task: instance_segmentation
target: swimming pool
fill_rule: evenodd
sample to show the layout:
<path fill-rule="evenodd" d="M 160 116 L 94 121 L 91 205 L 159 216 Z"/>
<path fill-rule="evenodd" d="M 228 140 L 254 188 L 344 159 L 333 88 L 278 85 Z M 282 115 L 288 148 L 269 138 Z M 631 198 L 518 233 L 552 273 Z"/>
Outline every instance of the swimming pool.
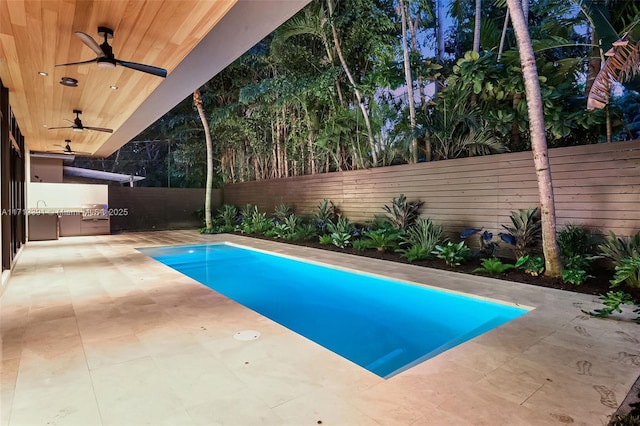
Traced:
<path fill-rule="evenodd" d="M 377 276 L 343 270 L 223 243 L 199 245 L 139 248 L 141 252 L 247 307 L 312 340 L 330 350 L 380 376 L 387 378 L 526 313 L 528 309 L 509 304 L 495 302 Z"/>

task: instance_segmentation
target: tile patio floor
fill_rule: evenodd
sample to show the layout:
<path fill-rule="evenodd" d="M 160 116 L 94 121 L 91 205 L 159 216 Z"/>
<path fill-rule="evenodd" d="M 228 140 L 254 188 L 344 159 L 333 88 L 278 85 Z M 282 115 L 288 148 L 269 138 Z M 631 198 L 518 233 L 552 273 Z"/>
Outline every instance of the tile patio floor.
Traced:
<path fill-rule="evenodd" d="M 0 425 L 173 425 L 537 425 L 605 425 L 640 373 L 640 326 L 625 321 L 589 319 L 579 310 L 597 308 L 596 297 L 370 259 L 235 236 L 200 235 L 192 230 L 59 239 L 55 241 L 27 243 L 0 300 L 2 343 Z M 385 380 L 136 251 L 136 247 L 197 243 L 222 240 L 449 289 L 536 307 L 532 312 L 389 379 Z M 259 339 L 245 343 L 232 338 L 235 331 L 254 328 L 262 333 Z"/>

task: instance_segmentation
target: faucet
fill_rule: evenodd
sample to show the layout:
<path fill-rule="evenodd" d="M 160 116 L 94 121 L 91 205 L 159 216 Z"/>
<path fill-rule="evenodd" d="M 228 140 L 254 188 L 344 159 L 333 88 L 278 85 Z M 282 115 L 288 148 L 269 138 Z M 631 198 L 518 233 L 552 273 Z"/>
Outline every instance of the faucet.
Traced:
<path fill-rule="evenodd" d="M 37 208 L 39 208 L 39 204 L 41 201 L 44 205 L 44 207 L 47 207 L 47 205 L 45 201 L 43 200 L 37 200 L 36 207 Z"/>

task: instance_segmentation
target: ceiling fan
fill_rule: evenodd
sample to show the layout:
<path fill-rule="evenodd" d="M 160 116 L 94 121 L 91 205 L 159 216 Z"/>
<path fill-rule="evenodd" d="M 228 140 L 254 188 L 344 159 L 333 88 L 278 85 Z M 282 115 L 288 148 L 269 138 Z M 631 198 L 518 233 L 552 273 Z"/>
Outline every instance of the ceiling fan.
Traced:
<path fill-rule="evenodd" d="M 63 148 L 62 150 L 57 150 L 59 151 L 66 155 L 91 155 L 91 153 L 87 152 L 76 151 L 72 149 L 70 145 L 71 141 L 72 140 L 66 139 L 65 141 L 65 145 L 55 144 L 54 146 L 64 147 Z"/>
<path fill-rule="evenodd" d="M 98 26 L 98 34 L 105 39 L 102 44 L 98 44 L 91 36 L 83 32 L 75 32 L 82 42 L 90 48 L 96 53 L 97 58 L 85 61 L 55 65 L 58 66 L 79 65 L 93 62 L 97 62 L 98 66 L 105 69 L 112 69 L 116 67 L 116 64 L 139 71 L 165 78 L 168 72 L 165 69 L 138 63 L 125 61 L 115 58 L 111 47 L 107 41 L 113 38 L 114 31 L 109 27 Z"/>
<path fill-rule="evenodd" d="M 96 127 L 84 126 L 79 116 L 83 112 L 80 110 L 72 110 L 76 114 L 76 118 L 72 121 L 64 118 L 64 120 L 72 124 L 71 126 L 57 127 L 49 127 L 49 130 L 64 129 L 70 128 L 76 131 L 80 132 L 84 130 L 100 131 L 101 132 L 112 133 L 113 131 L 112 129 Z"/>

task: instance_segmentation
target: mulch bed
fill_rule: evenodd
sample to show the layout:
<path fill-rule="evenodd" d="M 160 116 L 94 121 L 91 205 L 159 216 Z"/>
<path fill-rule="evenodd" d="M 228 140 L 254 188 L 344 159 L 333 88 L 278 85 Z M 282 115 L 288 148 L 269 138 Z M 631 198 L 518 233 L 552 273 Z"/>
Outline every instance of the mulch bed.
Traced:
<path fill-rule="evenodd" d="M 603 262 L 596 262 L 589 274 L 594 276 L 581 285 L 564 284 L 561 278 L 554 278 L 543 276 L 534 277 L 519 269 L 511 269 L 502 274 L 492 275 L 471 272 L 480 266 L 480 259 L 473 259 L 455 268 L 450 267 L 441 259 L 432 259 L 410 263 L 396 252 L 380 252 L 374 249 L 369 249 L 364 252 L 358 252 L 350 248 L 342 249 L 333 245 L 322 245 L 315 241 L 288 241 L 270 238 L 263 235 L 247 234 L 241 234 L 249 237 L 332 251 L 414 265 L 475 275 L 488 276 L 504 280 L 529 284 L 579 293 L 594 295 L 605 294 L 611 290 L 609 281 L 613 278 L 614 271 Z M 622 285 L 612 290 L 621 290 L 630 294 L 636 302 L 640 302 L 640 288 L 632 288 Z M 509 259 L 501 259 L 506 263 L 514 263 Z"/>

